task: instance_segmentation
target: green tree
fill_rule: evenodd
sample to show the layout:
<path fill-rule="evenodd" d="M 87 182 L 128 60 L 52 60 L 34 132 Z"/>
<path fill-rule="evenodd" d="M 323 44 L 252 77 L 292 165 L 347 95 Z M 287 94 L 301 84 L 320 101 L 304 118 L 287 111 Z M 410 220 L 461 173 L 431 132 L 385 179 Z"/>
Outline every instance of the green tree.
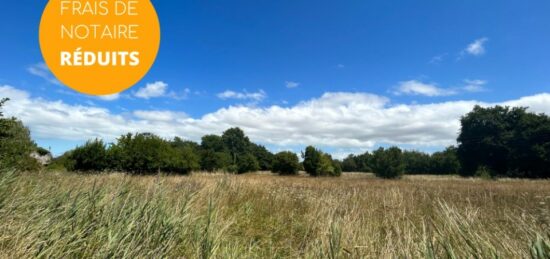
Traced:
<path fill-rule="evenodd" d="M 310 175 L 315 176 L 319 176 L 320 174 L 319 170 L 319 166 L 321 158 L 321 152 L 314 147 L 312 146 L 308 146 L 302 154 L 303 162 L 302 162 L 304 170 Z"/>
<path fill-rule="evenodd" d="M 28 170 L 36 170 L 40 168 L 40 165 L 37 160 L 31 157 L 31 153 L 37 150 L 37 145 L 31 140 L 29 129 L 24 126 L 23 123 L 15 118 L 4 118 L 1 107 L 10 99 L 5 98 L 5 99 L 0 100 L 0 169 L 11 168 L 9 169 Z"/>
<path fill-rule="evenodd" d="M 227 152 L 217 152 L 213 150 L 202 150 L 201 155 L 200 166 L 202 170 L 209 172 L 213 172 L 219 170 L 228 170 L 231 163 L 231 155 Z"/>
<path fill-rule="evenodd" d="M 215 152 L 224 152 L 226 151 L 222 137 L 215 135 L 206 135 L 202 137 L 200 146 L 202 150 L 211 150 Z"/>
<path fill-rule="evenodd" d="M 237 163 L 236 165 L 237 169 L 237 173 L 241 174 L 249 172 L 254 172 L 258 170 L 259 170 L 259 166 L 258 162 L 255 157 L 255 156 L 249 153 L 245 153 L 243 154 L 238 156 L 237 159 Z"/>
<path fill-rule="evenodd" d="M 340 164 L 334 161 L 330 155 L 326 154 L 312 146 L 308 146 L 302 154 L 304 160 L 302 164 L 303 164 L 304 169 L 309 175 L 314 176 L 340 176 L 342 171 Z"/>
<path fill-rule="evenodd" d="M 550 163 L 550 118 L 546 115 L 527 112 L 527 108 L 512 108 L 499 106 L 487 108 L 477 106 L 461 119 L 461 130 L 458 140 L 459 145 L 457 153 L 461 166 L 460 174 L 464 176 L 473 176 L 478 171 L 490 172 L 492 178 L 501 176 L 514 177 L 549 178 L 550 174 L 548 170 Z"/>
<path fill-rule="evenodd" d="M 493 108 L 483 108 L 477 105 L 473 111 L 469 113 L 461 119 L 462 129 L 458 138 L 459 145 L 458 154 L 461 161 L 462 169 L 461 174 L 467 176 L 473 176 L 480 166 L 486 166 L 492 171 L 499 175 L 505 175 L 507 170 L 506 160 L 511 152 L 507 143 L 513 135 L 513 124 L 517 124 L 521 113 L 525 112 L 524 108 L 515 108 L 511 110 L 507 107 L 498 106 Z"/>
<path fill-rule="evenodd" d="M 372 164 L 372 169 L 375 175 L 382 178 L 386 178 L 390 179 L 401 178 L 404 173 L 405 165 L 402 152 L 398 147 L 393 147 L 386 149 L 380 148 L 373 153 Z"/>
<path fill-rule="evenodd" d="M 457 148 L 453 146 L 449 146 L 443 151 L 432 154 L 431 159 L 431 163 L 430 167 L 431 169 L 431 173 L 436 174 L 458 174 L 460 171 L 460 163 L 457 156 Z"/>
<path fill-rule="evenodd" d="M 250 151 L 256 158 L 259 164 L 260 170 L 264 171 L 268 171 L 271 170 L 272 162 L 273 164 L 274 155 L 270 152 L 263 146 L 252 143 L 251 142 Z"/>
<path fill-rule="evenodd" d="M 170 144 L 172 148 L 168 149 L 168 153 L 164 155 L 168 162 L 163 169 L 169 172 L 184 174 L 200 169 L 200 158 L 199 154 L 200 150 L 200 146 L 196 143 L 191 141 L 183 141 L 180 137 L 175 137 L 173 141 Z"/>
<path fill-rule="evenodd" d="M 233 164 L 237 163 L 238 156 L 244 155 L 244 154 L 248 153 L 250 144 L 250 140 L 245 135 L 243 131 L 239 128 L 232 128 L 225 131 L 222 136 L 222 140 L 226 149 L 228 150 L 232 158 Z"/>
<path fill-rule="evenodd" d="M 162 165 L 162 170 L 166 172 L 182 174 L 187 174 L 193 171 L 200 169 L 200 159 L 198 155 L 194 149 L 190 146 L 180 146 L 176 147 L 168 148 L 164 156 L 164 165 Z"/>
<path fill-rule="evenodd" d="M 14 118 L 6 119 L 1 118 L 0 121 L 0 168 L 9 168 L 21 170 L 26 170 L 30 171 L 39 169 L 40 166 L 37 160 L 31 157 L 31 153 L 36 150 L 36 145 L 30 137 L 30 131 L 24 126 L 22 122 Z"/>
<path fill-rule="evenodd" d="M 370 164 L 371 164 L 372 156 L 373 155 L 368 152 L 364 152 L 366 153 L 357 156 L 355 160 L 357 165 L 357 170 L 360 172 L 371 172 L 372 170 Z"/>
<path fill-rule="evenodd" d="M 333 160 L 331 156 L 330 155 L 325 153 L 321 153 L 321 155 L 318 167 L 318 175 L 321 176 L 340 176 L 342 172 L 341 165 L 336 161 L 338 160 Z"/>
<path fill-rule="evenodd" d="M 70 153 L 69 158 L 72 162 L 72 167 L 69 169 L 76 171 L 88 172 L 93 171 L 99 172 L 104 170 L 107 168 L 108 164 L 107 152 L 106 147 L 102 140 L 94 139 L 96 140 L 88 141 L 84 146 L 80 146 L 75 149 Z"/>
<path fill-rule="evenodd" d="M 417 151 L 403 151 L 402 155 L 405 166 L 405 172 L 408 174 L 428 174 L 432 172 L 431 164 L 433 160 L 429 154 Z"/>
<path fill-rule="evenodd" d="M 295 153 L 287 151 L 283 151 L 278 153 L 274 156 L 272 168 L 272 172 L 281 174 L 282 175 L 293 175 L 297 174 L 300 166 L 298 157 Z"/>
<path fill-rule="evenodd" d="M 229 170 L 230 166 L 233 162 L 231 155 L 225 147 L 222 137 L 215 135 L 206 135 L 201 138 L 200 153 L 200 163 L 201 169 L 205 171 L 212 172 L 219 170 Z"/>
<path fill-rule="evenodd" d="M 119 165 L 121 170 L 133 173 L 142 174 L 147 174 L 161 172 L 186 174 L 199 168 L 199 159 L 191 148 L 193 146 L 179 145 L 179 140 L 173 143 L 165 140 L 153 134 L 147 133 L 139 133 L 134 135 L 130 133 L 119 138 L 116 145 L 112 147 L 112 154 L 118 157 Z"/>
<path fill-rule="evenodd" d="M 357 156 L 350 154 L 349 156 L 345 158 L 342 162 L 342 170 L 345 172 L 359 172 L 359 168 L 357 164 Z"/>
<path fill-rule="evenodd" d="M 240 128 L 232 128 L 225 131 L 222 136 L 222 141 L 224 144 L 224 149 L 228 151 L 231 157 L 232 162 L 228 169 L 229 171 L 241 173 L 251 172 L 259 170 L 261 165 L 265 168 L 270 167 L 271 159 L 271 154 L 264 148 L 251 143 L 249 139 Z"/>

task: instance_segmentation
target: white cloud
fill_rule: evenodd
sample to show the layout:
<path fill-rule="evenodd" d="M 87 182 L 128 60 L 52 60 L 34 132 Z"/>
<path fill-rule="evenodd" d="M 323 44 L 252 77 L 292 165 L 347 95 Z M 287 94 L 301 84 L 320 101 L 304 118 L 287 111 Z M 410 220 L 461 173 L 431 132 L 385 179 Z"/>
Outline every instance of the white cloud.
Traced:
<path fill-rule="evenodd" d="M 52 84 L 57 85 L 62 85 L 60 81 L 59 82 L 51 72 L 45 63 L 38 63 L 28 67 L 27 70 L 31 75 L 37 76 L 43 79 Z"/>
<path fill-rule="evenodd" d="M 145 87 L 138 89 L 138 90 L 134 95 L 139 98 L 146 99 L 162 97 L 167 95 L 168 84 L 165 83 L 161 81 L 159 81 L 152 83 L 148 83 Z"/>
<path fill-rule="evenodd" d="M 455 101 L 427 104 L 402 105 L 391 105 L 389 99 L 385 97 L 366 93 L 326 93 L 320 97 L 289 107 L 272 106 L 263 108 L 257 107 L 233 106 L 221 109 L 198 118 L 192 118 L 179 111 L 139 110 L 116 114 L 106 109 L 90 106 L 68 104 L 61 101 L 53 101 L 32 97 L 29 93 L 10 86 L 0 86 L 0 96 L 13 99 L 4 108 L 5 115 L 18 117 L 29 127 L 36 138 L 50 139 L 76 140 L 81 141 L 96 137 L 100 137 L 110 141 L 127 132 L 151 132 L 167 138 L 178 136 L 197 141 L 205 134 L 219 134 L 229 127 L 241 127 L 253 141 L 279 148 L 304 146 L 310 144 L 332 148 L 334 150 L 363 150 L 370 149 L 381 144 L 409 145 L 416 148 L 429 147 L 443 147 L 454 143 L 460 128 L 459 119 L 477 104 L 484 106 L 502 105 L 519 106 L 530 106 L 530 111 L 550 114 L 550 93 L 544 93 L 498 103 L 487 103 L 476 101 Z"/>
<path fill-rule="evenodd" d="M 449 88 L 442 88 L 433 83 L 425 83 L 420 81 L 414 80 L 400 82 L 392 91 L 393 94 L 398 95 L 419 95 L 431 97 L 442 96 L 448 96 L 466 92 L 471 93 L 481 92 L 486 91 L 485 85 L 487 84 L 487 81 L 478 79 L 474 80 L 465 79 L 462 86 L 455 87 Z"/>
<path fill-rule="evenodd" d="M 465 91 L 470 92 L 481 92 L 486 91 L 485 87 L 483 86 L 487 84 L 487 81 L 483 80 L 467 80 L 469 79 L 465 80 L 464 79 L 465 85 L 462 89 Z"/>
<path fill-rule="evenodd" d="M 186 114 L 182 112 L 164 111 L 155 111 L 157 110 L 150 111 L 142 110 L 138 110 L 133 112 L 133 114 L 136 118 L 145 120 L 150 121 L 163 121 L 165 122 L 176 121 L 180 119 L 186 119 L 188 118 L 187 114 Z"/>
<path fill-rule="evenodd" d="M 393 92 L 396 95 L 420 95 L 432 97 L 439 96 L 447 96 L 457 94 L 456 90 L 450 89 L 441 88 L 434 84 L 426 83 L 421 82 L 416 80 L 406 81 L 400 82 Z"/>
<path fill-rule="evenodd" d="M 229 90 L 228 90 L 221 93 L 217 94 L 218 98 L 225 100 L 230 99 L 246 100 L 250 100 L 258 102 L 263 100 L 267 97 L 266 93 L 262 90 L 256 91 L 258 92 L 253 92 L 251 93 L 246 91 L 242 92 L 237 92 Z"/>
<path fill-rule="evenodd" d="M 99 99 L 106 101 L 114 101 L 119 99 L 120 98 L 120 94 L 116 93 L 118 94 L 114 94 L 108 95 L 98 96 Z"/>
<path fill-rule="evenodd" d="M 485 37 L 478 39 L 473 42 L 467 46 L 467 48 L 462 52 L 475 56 L 480 56 L 484 54 L 485 54 L 486 50 L 485 49 L 485 44 L 489 39 Z"/>
<path fill-rule="evenodd" d="M 287 88 L 295 88 L 301 85 L 300 84 L 300 83 L 292 81 L 286 81 L 285 84 Z"/>

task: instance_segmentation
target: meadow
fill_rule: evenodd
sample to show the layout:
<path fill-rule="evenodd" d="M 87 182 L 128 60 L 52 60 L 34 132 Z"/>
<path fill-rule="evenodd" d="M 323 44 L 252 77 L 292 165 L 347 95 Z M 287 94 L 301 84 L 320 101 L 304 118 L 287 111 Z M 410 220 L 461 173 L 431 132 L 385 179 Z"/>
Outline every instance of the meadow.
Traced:
<path fill-rule="evenodd" d="M 88 258 L 380 258 L 547 258 L 550 244 L 550 180 L 486 180 L 445 176 L 407 176 L 400 180 L 382 180 L 365 173 L 347 173 L 338 178 L 315 178 L 304 175 L 292 176 L 279 176 L 268 173 L 255 173 L 240 175 L 195 173 L 189 176 L 132 176 L 120 173 L 88 175 L 72 173 L 25 173 L 2 172 L 0 179 L 0 258 Z"/>

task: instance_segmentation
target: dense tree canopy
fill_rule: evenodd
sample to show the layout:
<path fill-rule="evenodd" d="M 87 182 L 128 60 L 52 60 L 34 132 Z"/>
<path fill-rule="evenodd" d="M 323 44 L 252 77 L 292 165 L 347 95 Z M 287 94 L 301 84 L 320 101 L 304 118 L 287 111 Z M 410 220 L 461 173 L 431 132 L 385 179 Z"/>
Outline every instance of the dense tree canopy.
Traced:
<path fill-rule="evenodd" d="M 261 170 L 266 171 L 271 170 L 271 168 L 273 161 L 274 155 L 263 146 L 255 144 L 256 143 L 250 143 L 250 151 L 255 157 L 258 162 L 259 168 Z"/>
<path fill-rule="evenodd" d="M 97 140 L 88 141 L 85 145 L 76 148 L 69 154 L 69 158 L 71 163 L 67 165 L 69 170 L 86 171 L 103 171 L 109 167 L 109 162 L 108 153 L 105 145 L 102 140 L 95 139 Z"/>
<path fill-rule="evenodd" d="M 221 136 L 213 135 L 206 135 L 202 137 L 200 148 L 200 154 L 201 158 L 200 163 L 201 169 L 210 172 L 221 170 L 227 170 L 233 161 L 230 154 L 226 148 Z"/>
<path fill-rule="evenodd" d="M 379 177 L 384 178 L 389 178 L 391 179 L 396 178 L 400 178 L 404 174 L 405 170 L 405 164 L 402 151 L 396 147 L 392 147 L 387 149 L 380 148 L 373 153 L 372 163 L 371 166 L 374 174 Z"/>
<path fill-rule="evenodd" d="M 319 150 L 312 146 L 308 146 L 302 154 L 304 160 L 302 164 L 303 164 L 304 169 L 309 175 L 314 176 L 341 176 L 342 170 L 340 164 L 333 160 L 331 156 Z"/>
<path fill-rule="evenodd" d="M 528 113 L 526 108 L 513 108 L 497 106 L 490 108 L 483 108 L 477 105 L 473 111 L 464 116 L 461 120 L 462 127 L 458 140 L 459 144 L 457 153 L 461 164 L 461 174 L 465 176 L 473 176 L 481 168 L 486 168 L 493 177 L 503 176 L 514 177 L 546 178 L 550 177 L 550 131 L 550 119 L 547 115 Z"/>
<path fill-rule="evenodd" d="M 452 146 L 447 148 L 443 151 L 430 154 L 417 151 L 402 151 L 401 159 L 404 166 L 404 170 L 406 174 L 457 174 L 460 168 L 460 164 L 458 160 L 455 147 Z M 350 155 L 342 161 L 342 168 L 344 172 L 369 172 L 373 171 L 372 167 L 374 162 L 372 153 L 366 152 L 364 154 L 358 155 Z"/>
<path fill-rule="evenodd" d="M 274 173 L 278 173 L 284 175 L 293 175 L 297 174 L 300 166 L 299 163 L 299 159 L 297 155 L 295 153 L 287 151 L 282 151 L 284 152 L 280 152 L 275 155 L 273 161 L 272 170 Z"/>
<path fill-rule="evenodd" d="M 23 124 L 23 123 L 15 118 L 3 118 L 2 107 L 9 99 L 2 99 L 0 102 L 0 169 L 6 168 L 24 170 L 34 170 L 40 167 L 40 166 L 37 160 L 31 157 L 31 153 L 38 150 L 36 144 L 32 141 L 29 130 Z"/>

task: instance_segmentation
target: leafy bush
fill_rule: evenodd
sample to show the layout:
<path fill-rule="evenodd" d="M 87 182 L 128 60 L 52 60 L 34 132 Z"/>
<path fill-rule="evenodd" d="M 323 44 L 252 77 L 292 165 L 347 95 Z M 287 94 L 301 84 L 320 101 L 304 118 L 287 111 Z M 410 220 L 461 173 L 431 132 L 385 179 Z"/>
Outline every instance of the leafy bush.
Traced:
<path fill-rule="evenodd" d="M 88 141 L 85 145 L 67 153 L 64 158 L 57 159 L 54 162 L 55 167 L 62 165 L 69 170 L 74 171 L 102 171 L 107 169 L 112 170 L 140 174 L 148 174 L 161 172 L 185 174 L 200 168 L 199 162 L 200 160 L 194 148 L 199 147 L 191 142 L 187 142 L 177 138 L 170 142 L 163 139 L 153 134 L 145 133 L 141 134 L 129 134 L 122 136 L 118 139 L 116 144 L 112 144 L 109 148 L 100 140 Z"/>
<path fill-rule="evenodd" d="M 201 152 L 200 165 L 201 169 L 208 172 L 213 172 L 219 170 L 228 170 L 228 168 L 231 163 L 231 157 L 229 153 L 225 152 L 216 152 L 212 150 L 202 150 Z"/>
<path fill-rule="evenodd" d="M 37 160 L 31 157 L 31 153 L 37 150 L 37 145 L 31 140 L 29 129 L 24 126 L 23 123 L 15 118 L 4 118 L 0 110 L 0 169 L 4 169 L 9 168 L 9 169 L 26 170 L 30 171 L 39 169 L 41 167 Z M 4 99 L 0 101 L 0 108 L 1 108 L 8 99 Z"/>
<path fill-rule="evenodd" d="M 75 171 L 81 171 L 86 172 L 91 171 L 95 171 L 97 172 L 105 170 L 108 166 L 108 160 L 106 147 L 102 140 L 97 139 L 92 141 L 88 141 L 85 145 L 78 147 L 71 152 L 68 159 L 72 161 L 71 167 L 67 169 Z"/>
<path fill-rule="evenodd" d="M 352 154 L 347 157 L 342 161 L 341 165 L 342 171 L 347 172 L 371 172 L 370 162 L 372 156 L 369 152 L 365 152 L 365 153 L 358 155 L 354 155 Z"/>
<path fill-rule="evenodd" d="M 272 162 L 273 164 L 274 155 L 270 152 L 263 146 L 252 143 L 250 143 L 250 151 L 255 157 L 258 162 L 260 170 L 267 171 L 271 170 Z"/>
<path fill-rule="evenodd" d="M 230 155 L 231 160 L 231 164 L 228 168 L 228 171 L 241 174 L 243 173 L 252 172 L 270 167 L 271 160 L 270 156 L 272 156 L 265 148 L 252 143 L 240 128 L 232 128 L 225 131 L 221 137 L 224 146 L 224 150 Z"/>
<path fill-rule="evenodd" d="M 341 176 L 342 171 L 341 168 L 340 164 L 333 160 L 331 156 L 327 154 L 323 153 L 321 153 L 321 154 L 318 167 L 318 175 L 321 176 Z"/>
<path fill-rule="evenodd" d="M 460 163 L 457 156 L 457 148 L 453 146 L 449 146 L 443 151 L 432 154 L 431 159 L 431 166 L 430 164 L 431 172 L 429 173 L 436 174 L 458 174 L 460 171 Z"/>
<path fill-rule="evenodd" d="M 119 138 L 116 145 L 112 147 L 112 154 L 118 157 L 112 160 L 120 162 L 119 168 L 128 172 L 143 174 L 162 172 L 186 174 L 199 168 L 199 158 L 194 152 L 192 146 L 180 145 L 180 141 L 169 142 L 153 134 L 146 133 L 140 134 L 128 134 Z"/>
<path fill-rule="evenodd" d="M 287 151 L 283 151 L 285 152 L 280 152 L 275 155 L 273 161 L 272 168 L 272 172 L 277 173 L 284 175 L 294 175 L 298 173 L 299 167 L 299 159 L 297 155 L 295 153 Z"/>
<path fill-rule="evenodd" d="M 231 155 L 225 147 L 222 137 L 215 135 L 207 135 L 202 137 L 200 148 L 200 165 L 201 169 L 205 171 L 212 172 L 219 170 L 229 170 L 229 167 L 232 163 L 232 159 Z"/>
<path fill-rule="evenodd" d="M 241 174 L 249 172 L 254 172 L 260 169 L 258 162 L 255 157 L 255 156 L 249 153 L 244 154 L 237 157 L 237 163 L 236 165 L 237 173 Z"/>
<path fill-rule="evenodd" d="M 402 151 L 396 147 L 392 147 L 388 149 L 380 148 L 373 153 L 373 160 L 372 165 L 373 173 L 378 177 L 392 179 L 401 178 L 404 173 L 405 165 L 403 159 Z"/>
<path fill-rule="evenodd" d="M 302 154 L 302 158 L 305 160 L 302 163 L 305 171 L 310 175 L 314 176 L 318 176 L 319 174 L 319 166 L 321 158 L 321 152 L 314 147 L 312 146 L 308 146 Z"/>
<path fill-rule="evenodd" d="M 334 161 L 330 155 L 326 154 L 312 146 L 308 146 L 302 154 L 304 160 L 302 164 L 303 164 L 304 169 L 309 175 L 314 176 L 340 176 L 342 171 L 340 165 Z"/>

